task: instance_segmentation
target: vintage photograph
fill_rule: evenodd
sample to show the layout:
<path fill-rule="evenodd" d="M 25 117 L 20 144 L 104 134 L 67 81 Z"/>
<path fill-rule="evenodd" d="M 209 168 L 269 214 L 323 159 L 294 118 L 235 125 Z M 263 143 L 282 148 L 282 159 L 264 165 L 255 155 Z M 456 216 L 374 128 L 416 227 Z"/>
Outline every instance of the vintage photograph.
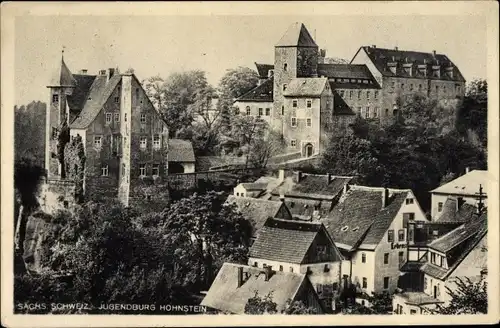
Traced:
<path fill-rule="evenodd" d="M 12 230 L 13 275 L 11 283 L 14 314 L 61 315 L 186 315 L 190 316 L 237 315 L 437 315 L 488 314 L 488 219 L 498 219 L 498 213 L 489 213 L 492 174 L 488 149 L 488 21 L 481 15 L 411 15 L 303 14 L 281 15 L 277 11 L 270 15 L 124 15 L 21 15 L 14 17 L 13 108 L 2 105 L 2 111 L 13 111 L 13 165 L 12 216 L 2 218 Z"/>

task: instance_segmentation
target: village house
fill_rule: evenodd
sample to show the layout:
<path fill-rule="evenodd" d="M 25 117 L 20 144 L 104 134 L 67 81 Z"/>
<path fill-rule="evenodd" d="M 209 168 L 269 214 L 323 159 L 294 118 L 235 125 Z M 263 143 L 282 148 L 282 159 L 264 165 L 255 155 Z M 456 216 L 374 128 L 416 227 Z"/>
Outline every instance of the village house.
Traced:
<path fill-rule="evenodd" d="M 259 297 L 264 297 L 271 293 L 272 297 L 272 301 L 276 303 L 278 313 L 282 312 L 290 302 L 297 301 L 301 301 L 305 306 L 315 309 L 317 314 L 323 314 L 325 311 L 306 273 L 273 270 L 269 267 L 261 268 L 238 264 L 228 263 L 224 263 L 203 300 L 201 305 L 220 313 L 235 314 L 245 314 L 245 307 L 249 299 L 253 298 L 257 291 Z"/>
<path fill-rule="evenodd" d="M 435 189 L 430 192 L 432 197 L 431 206 L 431 215 L 433 220 L 437 220 L 442 215 L 445 208 L 445 205 L 449 199 L 455 199 L 458 209 L 465 203 L 477 206 L 481 198 L 482 205 L 487 205 L 487 197 L 486 188 L 489 180 L 488 171 L 482 170 L 474 170 L 470 171 L 467 169 L 465 174 Z"/>
<path fill-rule="evenodd" d="M 195 172 L 195 165 L 196 161 L 194 152 L 193 147 L 191 142 L 187 140 L 177 139 L 169 139 L 168 144 L 168 173 L 172 174 L 179 173 L 190 173 Z"/>
<path fill-rule="evenodd" d="M 406 262 L 408 243 L 415 237 L 408 229 L 409 222 L 426 222 L 425 215 L 411 190 L 403 189 L 391 189 L 348 185 L 338 202 L 322 221 L 344 256 L 351 261 L 352 267 L 350 275 L 360 295 L 385 292 L 392 293 L 396 291 L 400 274 L 399 269 Z M 359 302 L 364 303 L 362 295 Z"/>
<path fill-rule="evenodd" d="M 465 93 L 465 80 L 456 65 L 445 55 L 434 52 L 423 52 L 378 48 L 374 46 L 362 46 L 348 64 L 335 64 L 325 63 L 326 50 L 320 49 L 305 26 L 300 23 L 293 23 L 274 47 L 274 64 L 255 63 L 260 79 L 256 87 L 234 101 L 240 115 L 257 116 L 268 122 L 274 130 L 282 134 L 287 146 L 284 152 L 297 153 L 304 157 L 312 156 L 321 152 L 330 134 L 347 134 L 349 124 L 353 122 L 356 115 L 384 123 L 398 114 L 398 97 L 419 93 L 441 101 L 446 105 L 456 105 Z"/>
<path fill-rule="evenodd" d="M 252 243 L 254 241 L 259 231 L 264 225 L 268 218 L 276 218 L 288 220 L 292 220 L 292 215 L 287 207 L 283 202 L 277 201 L 273 201 L 248 197 L 230 195 L 226 200 L 226 204 L 234 204 L 245 219 L 252 223 L 253 229 Z"/>
<path fill-rule="evenodd" d="M 467 217 L 467 221 L 456 228 L 429 243 L 426 251 L 418 260 L 414 261 L 416 270 L 412 281 L 413 287 L 409 290 L 405 290 L 401 293 L 395 294 L 393 300 L 393 308 L 397 314 L 422 314 L 436 308 L 438 304 L 446 306 L 451 299 L 448 289 L 453 291 L 457 289 L 457 281 L 461 280 L 465 282 L 467 278 L 474 283 L 487 273 L 487 211 L 480 212 L 476 211 L 472 217 Z"/>
<path fill-rule="evenodd" d="M 251 266 L 258 268 L 269 268 L 276 271 L 306 274 L 319 296 L 326 312 L 332 312 L 335 308 L 334 302 L 342 283 L 349 278 L 350 266 L 349 261 L 345 261 L 343 257 L 325 228 L 321 222 L 307 222 L 295 220 L 284 220 L 270 217 L 259 231 L 255 241 L 250 249 L 248 263 Z"/>

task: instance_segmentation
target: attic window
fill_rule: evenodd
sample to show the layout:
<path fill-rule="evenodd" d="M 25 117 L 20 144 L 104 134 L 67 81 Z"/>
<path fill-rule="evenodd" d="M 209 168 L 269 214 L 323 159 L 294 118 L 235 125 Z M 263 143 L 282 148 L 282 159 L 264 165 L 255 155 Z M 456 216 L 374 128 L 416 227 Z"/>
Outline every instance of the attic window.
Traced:
<path fill-rule="evenodd" d="M 354 232 L 356 231 L 359 230 L 359 226 L 357 226 L 351 230 Z"/>
<path fill-rule="evenodd" d="M 348 226 L 345 226 L 341 228 L 341 232 L 346 232 L 348 230 Z"/>
<path fill-rule="evenodd" d="M 246 202 L 248 203 L 245 203 L 245 207 L 249 207 L 250 206 L 250 202 Z"/>

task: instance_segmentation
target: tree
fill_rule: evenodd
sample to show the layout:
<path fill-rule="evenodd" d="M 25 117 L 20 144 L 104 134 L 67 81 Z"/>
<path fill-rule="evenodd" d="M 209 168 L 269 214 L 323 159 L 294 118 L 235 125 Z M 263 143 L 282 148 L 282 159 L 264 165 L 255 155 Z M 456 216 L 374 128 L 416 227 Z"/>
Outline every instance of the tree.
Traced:
<path fill-rule="evenodd" d="M 165 212 L 164 216 L 163 231 L 172 251 L 175 267 L 174 278 L 188 288 L 198 290 L 210 286 L 214 275 L 224 262 L 231 262 L 246 263 L 248 249 L 252 232 L 252 225 L 235 209 L 234 205 L 224 204 L 224 198 L 214 192 L 210 192 L 202 195 L 196 194 L 173 203 Z"/>
<path fill-rule="evenodd" d="M 225 74 L 220 81 L 218 87 L 220 94 L 219 102 L 217 106 L 221 114 L 222 123 L 227 127 L 230 123 L 230 113 L 235 99 L 241 96 L 256 86 L 259 79 L 257 72 L 247 67 L 238 67 L 234 69 L 227 70 Z"/>
<path fill-rule="evenodd" d="M 345 59 L 336 57 L 325 57 L 324 62 L 327 64 L 349 64 L 349 61 Z"/>
<path fill-rule="evenodd" d="M 33 101 L 27 105 L 17 106 L 14 107 L 14 148 L 15 160 L 18 161 L 24 158 L 41 167 L 44 167 L 45 151 L 45 131 L 46 109 L 46 104 L 39 101 Z"/>
<path fill-rule="evenodd" d="M 309 314 L 317 314 L 317 312 L 315 308 L 310 307 L 306 307 L 302 301 L 292 301 L 289 299 L 286 304 L 285 309 L 281 312 L 284 314 L 294 315 Z"/>
<path fill-rule="evenodd" d="M 239 149 L 246 155 L 245 168 L 248 167 L 249 161 L 250 163 L 252 149 L 265 154 L 267 150 L 265 148 L 262 144 L 266 134 L 269 130 L 268 125 L 262 118 L 243 115 L 234 115 L 231 119 L 230 129 L 228 132 L 228 136 L 239 145 Z M 255 159 L 258 163 L 262 159 L 257 153 Z"/>
<path fill-rule="evenodd" d="M 272 130 L 267 129 L 265 137 L 260 135 L 254 139 L 249 148 L 249 155 L 250 153 L 249 161 L 253 167 L 260 168 L 265 168 L 270 158 L 280 153 L 281 150 L 285 148 L 284 141 L 282 135 Z"/>
<path fill-rule="evenodd" d="M 245 305 L 245 314 L 278 314 L 277 305 L 273 300 L 273 291 L 262 297 L 258 293 L 256 290 L 254 296 L 248 299 Z M 317 314 L 316 309 L 311 307 L 306 307 L 302 301 L 298 300 L 293 301 L 290 299 L 288 299 L 283 310 L 282 309 L 281 314 L 295 315 L 306 314 Z"/>
<path fill-rule="evenodd" d="M 453 290 L 446 286 L 447 292 L 451 297 L 450 303 L 446 306 L 441 306 L 439 305 L 437 309 L 430 312 L 436 314 L 481 314 L 487 314 L 488 306 L 487 283 L 483 275 L 479 280 L 474 282 L 466 276 L 465 279 L 457 278 L 456 284 L 457 288 Z"/>

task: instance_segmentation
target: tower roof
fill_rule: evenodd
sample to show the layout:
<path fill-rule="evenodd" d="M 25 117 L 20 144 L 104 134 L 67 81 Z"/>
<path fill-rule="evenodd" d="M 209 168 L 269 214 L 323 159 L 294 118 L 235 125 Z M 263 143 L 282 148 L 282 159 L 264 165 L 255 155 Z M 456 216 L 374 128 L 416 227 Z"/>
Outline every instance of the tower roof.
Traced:
<path fill-rule="evenodd" d="M 68 67 L 66 65 L 64 61 L 64 57 L 62 55 L 60 65 L 56 68 L 48 86 L 51 87 L 75 87 L 76 83 L 76 81 Z"/>
<path fill-rule="evenodd" d="M 285 33 L 276 45 L 276 47 L 288 47 L 292 46 L 297 47 L 318 47 L 314 40 L 308 31 L 306 27 L 301 23 L 297 22 L 292 24 Z"/>

